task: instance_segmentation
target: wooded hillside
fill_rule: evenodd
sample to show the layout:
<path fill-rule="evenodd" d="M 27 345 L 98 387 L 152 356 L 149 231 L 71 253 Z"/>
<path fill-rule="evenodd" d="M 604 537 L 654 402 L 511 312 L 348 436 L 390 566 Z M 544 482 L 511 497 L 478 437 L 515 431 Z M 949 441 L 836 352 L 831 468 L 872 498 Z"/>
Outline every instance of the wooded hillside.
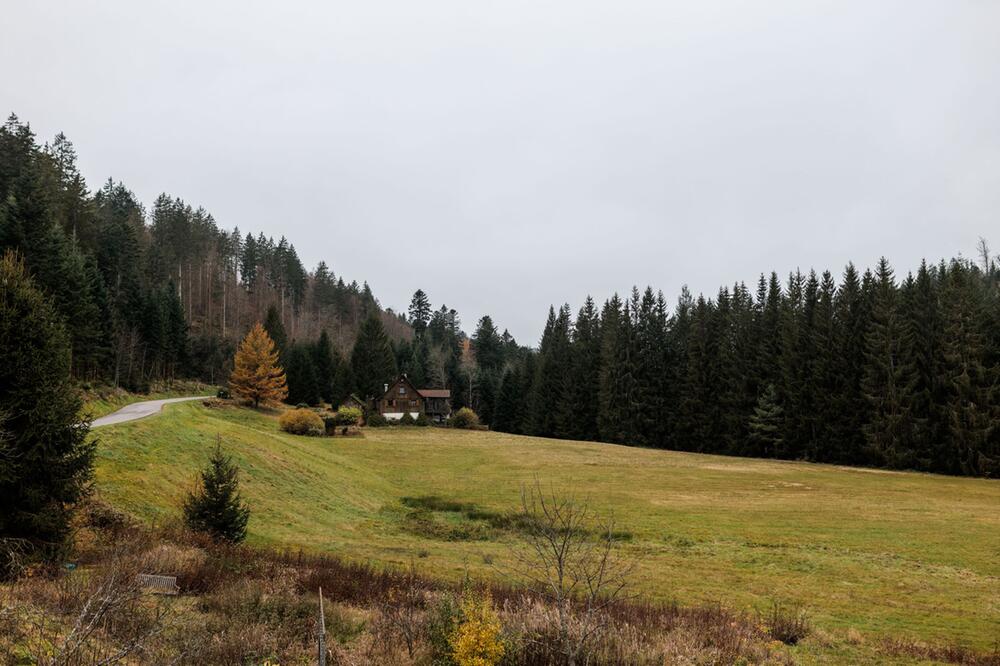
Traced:
<path fill-rule="evenodd" d="M 51 143 L 39 144 L 29 126 L 12 114 L 0 130 L 0 250 L 13 248 L 23 255 L 36 283 L 52 297 L 72 337 L 74 377 L 142 389 L 152 379 L 194 375 L 213 382 L 223 379 L 236 341 L 273 306 L 277 311 L 290 339 L 315 339 L 324 328 L 337 348 L 349 352 L 362 321 L 372 312 L 378 313 L 391 339 L 407 339 L 412 333 L 401 319 L 383 311 L 366 283 L 347 282 L 324 262 L 308 273 L 289 240 L 220 227 L 209 211 L 164 193 L 147 209 L 124 184 L 110 179 L 92 193 L 77 166 L 74 145 L 60 132 Z"/>

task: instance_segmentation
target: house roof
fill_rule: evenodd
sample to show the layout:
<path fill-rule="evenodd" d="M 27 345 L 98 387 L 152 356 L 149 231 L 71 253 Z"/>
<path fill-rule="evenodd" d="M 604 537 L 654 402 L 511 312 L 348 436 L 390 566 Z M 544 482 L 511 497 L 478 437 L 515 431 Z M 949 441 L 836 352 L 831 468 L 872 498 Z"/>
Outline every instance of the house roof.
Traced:
<path fill-rule="evenodd" d="M 418 389 L 418 393 L 423 397 L 428 398 L 451 398 L 450 390 L 446 389 Z"/>
<path fill-rule="evenodd" d="M 379 399 L 385 399 L 396 385 L 401 382 L 405 382 L 408 386 L 419 393 L 421 392 L 409 381 L 405 374 L 399 376 L 391 384 L 387 384 L 387 388 L 386 390 Z"/>

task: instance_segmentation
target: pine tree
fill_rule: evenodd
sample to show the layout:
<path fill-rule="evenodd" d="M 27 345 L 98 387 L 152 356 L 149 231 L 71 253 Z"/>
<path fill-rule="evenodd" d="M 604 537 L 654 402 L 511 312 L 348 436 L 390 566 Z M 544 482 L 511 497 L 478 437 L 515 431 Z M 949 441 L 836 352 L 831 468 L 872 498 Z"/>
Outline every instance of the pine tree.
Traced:
<path fill-rule="evenodd" d="M 187 495 L 183 505 L 184 518 L 187 526 L 194 531 L 207 533 L 217 540 L 233 543 L 242 542 L 245 538 L 250 512 L 249 507 L 242 501 L 239 491 L 238 468 L 230 456 L 224 454 L 221 447 L 221 437 L 219 437 L 212 455 L 206 468 L 201 472 L 198 487 Z"/>
<path fill-rule="evenodd" d="M 78 419 L 82 401 L 70 382 L 70 339 L 52 305 L 32 283 L 23 260 L 12 252 L 6 252 L 0 260 L 0 406 L 4 430 L 10 438 L 0 470 L 0 539 L 23 539 L 38 555 L 55 556 L 68 539 L 74 506 L 87 494 L 92 473 L 95 442 L 88 441 L 89 423 Z"/>
<path fill-rule="evenodd" d="M 252 402 L 254 407 L 276 403 L 286 399 L 288 391 L 284 369 L 279 365 L 277 352 L 274 344 L 261 324 L 257 323 L 248 333 L 241 343 L 234 359 L 234 368 L 230 377 L 229 386 L 233 396 Z"/>
<path fill-rule="evenodd" d="M 361 326 L 351 355 L 351 366 L 356 385 L 363 400 L 383 395 L 385 385 L 393 380 L 397 371 L 395 359 L 390 343 L 381 321 L 376 313 L 372 313 Z"/>

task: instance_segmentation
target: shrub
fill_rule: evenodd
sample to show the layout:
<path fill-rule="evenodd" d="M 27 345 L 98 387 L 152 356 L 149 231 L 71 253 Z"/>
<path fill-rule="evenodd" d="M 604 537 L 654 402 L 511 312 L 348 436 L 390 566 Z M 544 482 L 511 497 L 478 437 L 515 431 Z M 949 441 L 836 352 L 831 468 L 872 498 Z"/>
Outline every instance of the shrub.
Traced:
<path fill-rule="evenodd" d="M 505 647 L 501 637 L 502 627 L 499 619 L 493 607 L 491 595 L 487 592 L 481 593 L 466 592 L 463 596 L 461 607 L 461 619 L 450 636 L 449 643 L 452 649 L 452 656 L 457 666 L 491 666 L 500 662 L 505 652 Z"/>
<path fill-rule="evenodd" d="M 452 427 L 463 429 L 476 429 L 479 425 L 479 419 L 474 411 L 467 407 L 463 407 L 456 412 L 451 418 L 449 422 Z"/>
<path fill-rule="evenodd" d="M 383 427 L 388 425 L 388 423 L 384 416 L 378 413 L 371 413 L 368 417 L 366 422 L 369 427 Z"/>
<path fill-rule="evenodd" d="M 341 406 L 337 411 L 335 417 L 336 424 L 341 425 L 357 425 L 360 423 L 362 416 L 362 412 L 360 408 L 354 407 Z"/>
<path fill-rule="evenodd" d="M 404 412 L 403 416 L 402 416 L 398 422 L 399 425 L 406 426 L 411 426 L 415 424 L 415 420 L 409 412 Z"/>
<path fill-rule="evenodd" d="M 418 416 L 415 421 L 415 426 L 426 427 L 430 425 L 430 421 L 425 413 L 421 412 Z"/>
<path fill-rule="evenodd" d="M 325 425 L 321 417 L 310 409 L 300 409 L 285 411 L 279 418 L 279 425 L 282 430 L 291 434 L 317 436 L 323 435 L 325 431 Z"/>
<path fill-rule="evenodd" d="M 216 397 L 219 399 L 231 399 L 231 394 L 226 388 L 222 388 L 217 391 Z"/>

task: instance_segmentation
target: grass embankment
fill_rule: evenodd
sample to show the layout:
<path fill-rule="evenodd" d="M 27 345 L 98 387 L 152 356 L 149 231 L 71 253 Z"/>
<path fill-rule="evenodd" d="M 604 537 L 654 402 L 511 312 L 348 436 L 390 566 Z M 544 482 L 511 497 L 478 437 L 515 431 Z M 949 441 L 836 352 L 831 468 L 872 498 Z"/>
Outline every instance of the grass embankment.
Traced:
<path fill-rule="evenodd" d="M 120 388 L 108 387 L 102 387 L 84 388 L 83 393 L 84 404 L 81 412 L 95 419 L 109 414 L 130 404 L 143 401 L 205 395 L 214 395 L 219 387 L 199 382 L 184 380 L 185 381 L 162 382 L 154 384 L 148 394 L 142 394 L 132 393 Z"/>
<path fill-rule="evenodd" d="M 178 516 L 180 500 L 219 434 L 242 468 L 244 494 L 251 504 L 250 541 L 258 545 L 299 546 L 357 559 L 404 565 L 415 557 L 420 569 L 449 578 L 493 571 L 487 560 L 502 565 L 515 534 L 496 518 L 517 505 L 521 485 L 534 479 L 587 496 L 599 511 L 614 513 L 620 529 L 628 533 L 627 548 L 642 558 L 635 585 L 644 596 L 689 604 L 719 601 L 735 609 L 767 607 L 773 600 L 805 607 L 818 631 L 796 650 L 800 658 L 860 659 L 871 643 L 886 635 L 990 649 L 1000 634 L 1000 484 L 996 481 L 691 454 L 477 432 L 419 428 L 367 429 L 365 439 L 305 438 L 280 433 L 274 417 L 244 409 L 212 409 L 194 403 L 169 406 L 159 417 L 101 429 L 97 481 L 104 498 L 142 518 L 162 520 Z"/>

